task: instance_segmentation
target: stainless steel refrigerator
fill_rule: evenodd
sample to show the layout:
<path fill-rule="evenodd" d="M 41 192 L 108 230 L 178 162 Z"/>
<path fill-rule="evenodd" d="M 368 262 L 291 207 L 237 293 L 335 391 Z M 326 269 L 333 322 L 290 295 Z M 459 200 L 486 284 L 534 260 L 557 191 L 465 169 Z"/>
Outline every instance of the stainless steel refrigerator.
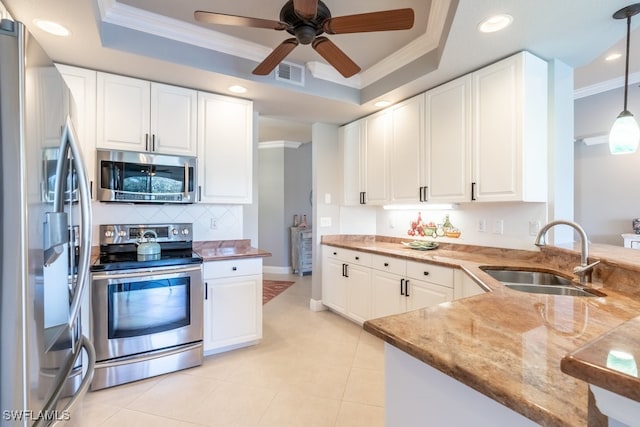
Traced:
<path fill-rule="evenodd" d="M 74 416 L 74 410 L 91 381 L 95 359 L 93 347 L 82 331 L 80 311 L 88 287 L 91 244 L 91 208 L 89 188 L 82 157 L 69 112 L 74 103 L 69 91 L 53 64 L 21 23 L 3 19 L 0 24 L 0 221 L 0 272 L 1 276 L 0 299 L 1 352 L 0 363 L 0 425 L 14 426 L 82 425 L 82 421 Z"/>

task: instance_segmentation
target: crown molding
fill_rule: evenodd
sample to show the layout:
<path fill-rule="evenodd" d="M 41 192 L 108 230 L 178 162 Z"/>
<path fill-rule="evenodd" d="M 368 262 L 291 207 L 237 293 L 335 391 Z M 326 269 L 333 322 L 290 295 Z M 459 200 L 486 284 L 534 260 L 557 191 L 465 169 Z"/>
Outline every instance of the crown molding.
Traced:
<path fill-rule="evenodd" d="M 296 149 L 300 147 L 303 143 L 294 141 L 278 140 L 280 141 L 267 141 L 258 143 L 258 148 L 261 149 L 284 148 L 291 148 Z"/>
<path fill-rule="evenodd" d="M 624 76 L 619 77 L 601 82 L 574 90 L 574 99 L 578 99 L 594 95 L 618 88 L 623 87 L 625 82 Z M 632 85 L 640 83 L 640 72 L 637 72 L 629 74 L 629 85 Z"/>

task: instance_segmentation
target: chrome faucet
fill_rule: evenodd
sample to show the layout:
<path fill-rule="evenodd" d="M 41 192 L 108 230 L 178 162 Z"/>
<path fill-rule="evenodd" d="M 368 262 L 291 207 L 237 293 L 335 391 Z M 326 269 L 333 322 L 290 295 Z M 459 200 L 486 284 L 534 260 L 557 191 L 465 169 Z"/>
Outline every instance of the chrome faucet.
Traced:
<path fill-rule="evenodd" d="M 592 264 L 588 264 L 589 251 L 588 248 L 588 238 L 584 229 L 578 224 L 574 222 L 563 220 L 556 220 L 548 223 L 540 229 L 534 242 L 536 246 L 541 247 L 546 245 L 545 236 L 548 230 L 554 226 L 559 225 L 566 225 L 575 229 L 580 236 L 581 242 L 581 262 L 579 266 L 574 267 L 573 273 L 579 276 L 580 284 L 585 284 L 591 281 L 592 269 L 601 261 L 596 261 Z"/>

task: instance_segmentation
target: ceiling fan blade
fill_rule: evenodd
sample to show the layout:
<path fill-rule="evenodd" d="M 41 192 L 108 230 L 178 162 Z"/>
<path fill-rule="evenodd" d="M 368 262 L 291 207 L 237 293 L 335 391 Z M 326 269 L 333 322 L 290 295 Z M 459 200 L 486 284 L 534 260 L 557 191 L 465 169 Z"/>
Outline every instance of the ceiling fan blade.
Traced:
<path fill-rule="evenodd" d="M 414 11 L 410 8 L 390 10 L 352 15 L 331 18 L 323 23 L 323 30 L 329 34 L 341 34 L 363 32 L 368 32 L 398 30 L 409 29 L 413 27 L 414 21 Z"/>
<path fill-rule="evenodd" d="M 279 21 L 233 15 L 224 14 L 204 11 L 194 11 L 194 18 L 198 21 L 206 23 L 223 25 L 252 27 L 279 30 L 284 30 L 288 28 L 287 24 Z"/>
<path fill-rule="evenodd" d="M 268 75 L 290 52 L 298 45 L 298 41 L 294 38 L 290 38 L 285 40 L 272 51 L 253 71 L 252 73 L 256 75 Z"/>
<path fill-rule="evenodd" d="M 302 19 L 313 20 L 316 16 L 318 4 L 318 0 L 293 0 L 294 10 L 296 14 Z"/>
<path fill-rule="evenodd" d="M 354 62 L 341 50 L 332 42 L 327 37 L 316 37 L 311 46 L 340 73 L 346 78 L 353 76 L 362 69 Z"/>

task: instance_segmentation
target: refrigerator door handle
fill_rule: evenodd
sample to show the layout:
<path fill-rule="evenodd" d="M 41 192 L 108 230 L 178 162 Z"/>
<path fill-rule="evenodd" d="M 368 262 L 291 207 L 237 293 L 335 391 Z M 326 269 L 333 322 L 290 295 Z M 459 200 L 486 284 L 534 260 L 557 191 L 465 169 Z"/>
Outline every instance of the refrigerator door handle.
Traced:
<path fill-rule="evenodd" d="M 66 378 L 70 375 L 78 358 L 82 353 L 82 348 L 87 352 L 87 370 L 76 392 L 70 399 L 66 406 L 62 410 L 63 412 L 67 411 L 71 411 L 72 408 L 86 392 L 93 378 L 95 370 L 96 357 L 95 350 L 90 340 L 83 334 L 80 339 L 80 343 L 73 352 L 66 366 L 62 367 L 56 377 L 56 387 L 53 391 L 43 409 L 43 413 L 50 413 L 54 411 L 66 382 Z M 41 427 L 46 421 L 46 417 L 41 417 L 34 423 L 33 427 Z M 60 422 L 55 422 L 52 427 L 58 425 Z"/>
<path fill-rule="evenodd" d="M 92 235 L 91 220 L 92 216 L 89 187 L 86 171 L 82 156 L 77 142 L 78 140 L 70 117 L 68 115 L 61 140 L 60 151 L 60 160 L 58 164 L 56 178 L 56 190 L 54 196 L 54 212 L 64 212 L 64 185 L 68 168 L 68 150 L 71 153 L 77 175 L 80 207 L 80 249 L 78 265 L 77 282 L 70 308 L 69 327 L 73 329 L 78 318 L 83 294 L 88 287 Z"/>

